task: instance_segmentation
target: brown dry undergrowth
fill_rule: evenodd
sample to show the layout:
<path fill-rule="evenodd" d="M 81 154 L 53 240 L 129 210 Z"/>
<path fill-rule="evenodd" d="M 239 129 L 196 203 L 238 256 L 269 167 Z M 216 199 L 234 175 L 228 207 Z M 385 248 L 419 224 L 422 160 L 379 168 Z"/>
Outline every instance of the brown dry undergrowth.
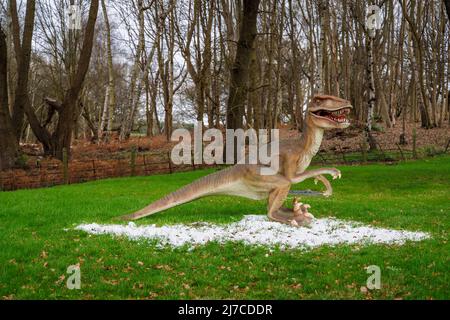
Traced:
<path fill-rule="evenodd" d="M 103 178 L 127 176 L 132 174 L 130 159 L 131 150 L 136 149 L 137 152 L 134 171 L 134 175 L 145 175 L 193 169 L 189 166 L 174 166 L 169 163 L 169 154 L 172 147 L 176 142 L 168 143 L 163 135 L 151 138 L 143 137 L 133 137 L 126 141 L 121 142 L 115 137 L 108 143 L 95 144 L 88 141 L 78 140 L 74 142 L 72 149 L 72 157 L 69 164 L 68 177 L 70 183 L 75 183 Z M 63 166 L 59 160 L 43 156 L 41 146 L 34 144 L 21 145 L 25 156 L 21 168 L 0 172 L 0 190 L 9 190 L 50 186 L 64 183 Z M 362 126 L 355 125 L 346 130 L 327 131 L 321 147 L 321 152 L 345 152 L 360 151 L 363 140 Z M 448 123 L 441 128 L 423 129 L 414 124 L 406 124 L 406 137 L 408 145 L 401 147 L 407 150 L 412 150 L 412 141 L 413 129 L 416 128 L 417 139 L 416 144 L 418 150 L 427 147 L 442 150 L 446 147 L 450 137 L 450 133 Z M 402 129 L 401 125 L 373 133 L 383 151 L 396 149 Z M 287 126 L 283 126 L 280 131 L 281 140 L 300 137 L 300 132 L 291 129 Z"/>

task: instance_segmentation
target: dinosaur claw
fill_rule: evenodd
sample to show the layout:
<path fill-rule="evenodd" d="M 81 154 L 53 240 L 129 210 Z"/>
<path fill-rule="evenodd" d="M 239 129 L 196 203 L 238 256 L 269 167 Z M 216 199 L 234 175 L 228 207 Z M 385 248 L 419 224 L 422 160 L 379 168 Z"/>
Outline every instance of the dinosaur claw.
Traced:
<path fill-rule="evenodd" d="M 273 221 L 279 222 L 290 226 L 295 227 L 309 226 L 311 222 L 314 217 L 311 213 L 307 212 L 311 205 L 300 203 L 296 197 L 294 204 L 294 209 L 281 208 L 274 212 L 269 214 L 269 219 Z"/>
<path fill-rule="evenodd" d="M 312 219 L 316 218 L 310 213 L 308 212 L 304 214 L 305 216 L 306 217 Z"/>
<path fill-rule="evenodd" d="M 341 172 L 337 169 L 333 169 L 334 172 L 333 172 L 332 176 L 333 180 L 340 179 L 341 177 Z"/>

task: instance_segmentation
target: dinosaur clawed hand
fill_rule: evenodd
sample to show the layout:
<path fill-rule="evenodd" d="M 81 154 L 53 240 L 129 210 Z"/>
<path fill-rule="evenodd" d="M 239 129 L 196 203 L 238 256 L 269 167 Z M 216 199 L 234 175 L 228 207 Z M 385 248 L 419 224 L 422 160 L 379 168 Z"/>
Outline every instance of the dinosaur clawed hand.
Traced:
<path fill-rule="evenodd" d="M 329 197 L 332 195 L 333 191 L 332 187 L 329 181 L 322 175 L 319 175 L 315 177 L 314 182 L 316 184 L 320 181 L 326 188 L 326 190 L 322 193 L 324 197 Z"/>
<path fill-rule="evenodd" d="M 330 173 L 333 179 L 334 180 L 339 178 L 340 180 L 341 176 L 342 178 L 341 171 L 335 168 L 332 168 Z"/>
<path fill-rule="evenodd" d="M 322 193 L 324 197 L 329 197 L 332 195 L 333 191 L 332 187 L 330 183 L 324 175 L 321 174 L 314 177 L 314 183 L 316 184 L 320 181 L 326 188 L 326 190 Z M 341 171 L 335 168 L 330 168 L 332 169 L 326 169 L 325 168 L 324 173 L 329 174 L 332 176 L 333 180 L 342 178 Z"/>

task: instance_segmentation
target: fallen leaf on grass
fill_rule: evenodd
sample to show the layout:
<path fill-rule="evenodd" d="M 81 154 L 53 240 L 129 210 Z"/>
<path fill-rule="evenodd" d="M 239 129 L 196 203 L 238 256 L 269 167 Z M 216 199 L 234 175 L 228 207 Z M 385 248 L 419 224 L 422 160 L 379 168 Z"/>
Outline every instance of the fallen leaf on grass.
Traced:
<path fill-rule="evenodd" d="M 113 280 L 115 279 L 110 280 L 102 278 L 102 281 L 103 283 L 115 286 L 119 284 L 119 281 L 117 280 Z"/>
<path fill-rule="evenodd" d="M 168 265 L 155 265 L 154 268 L 167 271 L 172 271 L 173 269 Z"/>
<path fill-rule="evenodd" d="M 65 275 L 61 275 L 55 283 L 56 284 L 58 285 L 62 283 L 65 279 Z"/>

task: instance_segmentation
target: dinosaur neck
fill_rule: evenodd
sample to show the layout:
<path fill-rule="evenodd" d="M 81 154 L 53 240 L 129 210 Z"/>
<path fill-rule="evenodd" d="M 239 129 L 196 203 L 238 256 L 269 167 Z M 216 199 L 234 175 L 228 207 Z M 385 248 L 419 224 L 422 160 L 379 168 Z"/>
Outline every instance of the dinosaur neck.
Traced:
<path fill-rule="evenodd" d="M 324 130 L 313 125 L 309 119 L 307 118 L 305 122 L 305 126 L 304 131 L 300 139 L 299 148 L 299 156 L 298 171 L 303 172 L 309 165 L 312 159 L 318 152 L 323 138 Z"/>

